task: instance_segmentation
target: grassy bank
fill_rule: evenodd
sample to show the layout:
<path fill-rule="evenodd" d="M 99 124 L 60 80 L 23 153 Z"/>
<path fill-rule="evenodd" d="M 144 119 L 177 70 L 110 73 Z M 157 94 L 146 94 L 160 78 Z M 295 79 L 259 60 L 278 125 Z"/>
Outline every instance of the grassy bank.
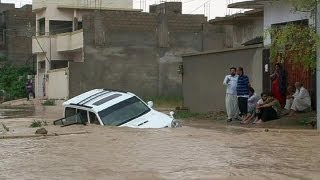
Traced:
<path fill-rule="evenodd" d="M 145 102 L 152 101 L 153 101 L 155 107 L 160 108 L 172 108 L 181 107 L 183 105 L 183 101 L 182 97 L 169 97 L 161 96 L 163 97 L 158 96 L 160 97 L 152 97 L 144 98 Z"/>

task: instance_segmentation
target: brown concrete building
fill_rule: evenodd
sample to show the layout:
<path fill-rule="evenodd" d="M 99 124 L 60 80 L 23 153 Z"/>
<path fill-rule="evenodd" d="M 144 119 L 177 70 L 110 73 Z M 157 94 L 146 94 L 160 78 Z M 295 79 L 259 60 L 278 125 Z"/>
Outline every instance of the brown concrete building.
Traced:
<path fill-rule="evenodd" d="M 33 65 L 34 59 L 32 53 L 32 36 L 35 32 L 35 15 L 32 11 L 32 5 L 26 5 L 20 8 L 15 8 L 15 4 L 8 4 L 0 3 L 0 31 L 1 35 L 0 42 L 0 50 L 1 56 L 6 58 L 8 62 L 16 66 Z"/>

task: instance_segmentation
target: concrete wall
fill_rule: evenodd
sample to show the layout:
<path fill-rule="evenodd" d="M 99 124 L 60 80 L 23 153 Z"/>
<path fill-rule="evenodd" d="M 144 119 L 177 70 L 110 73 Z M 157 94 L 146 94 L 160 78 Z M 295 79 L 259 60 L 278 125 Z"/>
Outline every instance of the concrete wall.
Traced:
<path fill-rule="evenodd" d="M 20 66 L 28 64 L 32 64 L 32 38 L 31 38 L 35 31 L 35 13 L 32 12 L 30 5 L 19 9 L 14 9 L 6 11 L 5 15 L 6 27 L 8 30 L 6 34 L 6 40 L 7 56 L 9 61 L 16 65 Z"/>
<path fill-rule="evenodd" d="M 233 49 L 229 49 L 221 51 L 210 52 L 186 56 L 183 57 L 183 66 L 184 70 L 183 81 L 183 89 L 184 105 L 189 108 L 191 111 L 204 113 L 212 111 L 225 111 L 225 86 L 222 85 L 224 78 L 229 72 L 229 68 L 233 66 L 237 67 L 240 66 L 244 67 L 245 73 L 249 76 L 251 84 L 255 89 L 257 93 L 262 93 L 262 87 L 263 72 L 262 65 L 262 46 L 250 46 L 252 47 Z"/>
<path fill-rule="evenodd" d="M 242 46 L 242 44 L 248 41 L 260 36 L 263 37 L 264 35 L 264 22 L 263 17 L 259 18 L 256 18 L 252 20 L 244 21 L 242 21 L 238 23 L 234 23 L 233 26 L 233 46 L 234 48 Z"/>
<path fill-rule="evenodd" d="M 33 0 L 33 9 L 39 9 L 44 7 L 53 6 L 64 6 L 81 7 L 94 8 L 98 8 L 102 7 L 103 8 L 132 8 L 133 4 L 133 0 L 115 0 L 117 1 L 111 0 L 55 0 L 57 1 L 51 0 Z"/>
<path fill-rule="evenodd" d="M 69 85 L 68 70 L 66 67 L 65 69 L 61 69 L 53 70 L 48 71 L 47 87 L 48 87 L 47 92 L 47 94 L 46 94 L 49 99 L 66 99 L 68 98 L 69 90 Z"/>
<path fill-rule="evenodd" d="M 70 51 L 83 48 L 83 31 L 81 30 L 77 31 L 68 33 L 65 33 L 57 35 L 57 39 L 56 48 L 57 51 Z"/>
<path fill-rule="evenodd" d="M 167 15 L 152 13 L 146 13 L 123 11 L 107 11 L 103 12 L 97 12 L 84 17 L 83 21 L 84 45 L 84 51 L 85 63 L 70 63 L 70 97 L 94 88 L 104 88 L 121 89 L 133 92 L 141 96 L 181 96 L 181 75 L 177 74 L 178 67 L 182 60 L 181 55 L 187 53 L 201 52 L 203 46 L 202 25 L 206 20 L 204 16 L 200 15 L 189 15 L 173 14 Z"/>
<path fill-rule="evenodd" d="M 292 21 L 296 21 L 306 19 L 310 19 L 309 23 L 313 25 L 314 20 L 311 17 L 311 16 L 309 12 L 303 12 L 295 11 L 293 7 L 288 3 L 283 0 L 279 2 L 277 2 L 267 3 L 264 8 L 264 26 L 265 30 L 270 28 L 272 24 L 276 24 L 288 22 Z M 271 44 L 271 40 L 269 36 L 268 35 L 265 39 L 264 43 L 267 47 Z"/>

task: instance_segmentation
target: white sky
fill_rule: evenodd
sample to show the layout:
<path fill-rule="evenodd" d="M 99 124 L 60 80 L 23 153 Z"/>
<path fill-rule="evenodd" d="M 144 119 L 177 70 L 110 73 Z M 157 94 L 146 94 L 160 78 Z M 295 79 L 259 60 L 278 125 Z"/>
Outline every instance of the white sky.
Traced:
<path fill-rule="evenodd" d="M 246 1 L 244 0 L 181 0 L 183 3 L 183 13 L 202 14 L 206 14 L 204 15 L 211 17 L 209 18 L 211 19 L 218 16 L 222 17 L 228 14 L 239 12 L 241 10 L 227 10 L 227 3 L 230 2 L 230 3 L 235 2 Z M 29 3 L 29 4 L 33 1 L 31 0 L 1 0 L 1 2 L 6 3 L 16 3 L 16 6 L 19 7 L 24 4 Z M 159 0 L 141 0 L 142 2 L 146 1 L 147 7 L 151 4 L 158 3 L 161 1 Z M 133 0 L 134 2 L 134 8 L 140 9 L 140 0 Z M 180 0 L 170 0 L 172 1 L 178 1 Z M 209 15 L 209 8 L 210 10 L 210 16 Z"/>

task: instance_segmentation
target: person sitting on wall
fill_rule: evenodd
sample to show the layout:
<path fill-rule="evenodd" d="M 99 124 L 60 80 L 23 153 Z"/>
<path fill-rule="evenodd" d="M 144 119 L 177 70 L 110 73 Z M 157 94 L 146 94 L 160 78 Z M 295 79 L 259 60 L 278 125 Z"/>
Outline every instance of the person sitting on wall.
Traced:
<path fill-rule="evenodd" d="M 257 106 L 257 117 L 255 123 L 257 124 L 274 120 L 280 118 L 281 110 L 281 105 L 279 101 L 274 97 L 272 93 L 263 93 L 262 96 L 265 100 L 266 99 L 263 104 Z"/>
<path fill-rule="evenodd" d="M 307 110 L 311 108 L 311 98 L 307 89 L 303 87 L 302 83 L 298 82 L 296 82 L 295 85 L 296 91 L 293 95 L 288 97 L 287 100 L 286 109 L 290 110 L 290 116 L 294 115 L 297 112 L 302 112 Z"/>

